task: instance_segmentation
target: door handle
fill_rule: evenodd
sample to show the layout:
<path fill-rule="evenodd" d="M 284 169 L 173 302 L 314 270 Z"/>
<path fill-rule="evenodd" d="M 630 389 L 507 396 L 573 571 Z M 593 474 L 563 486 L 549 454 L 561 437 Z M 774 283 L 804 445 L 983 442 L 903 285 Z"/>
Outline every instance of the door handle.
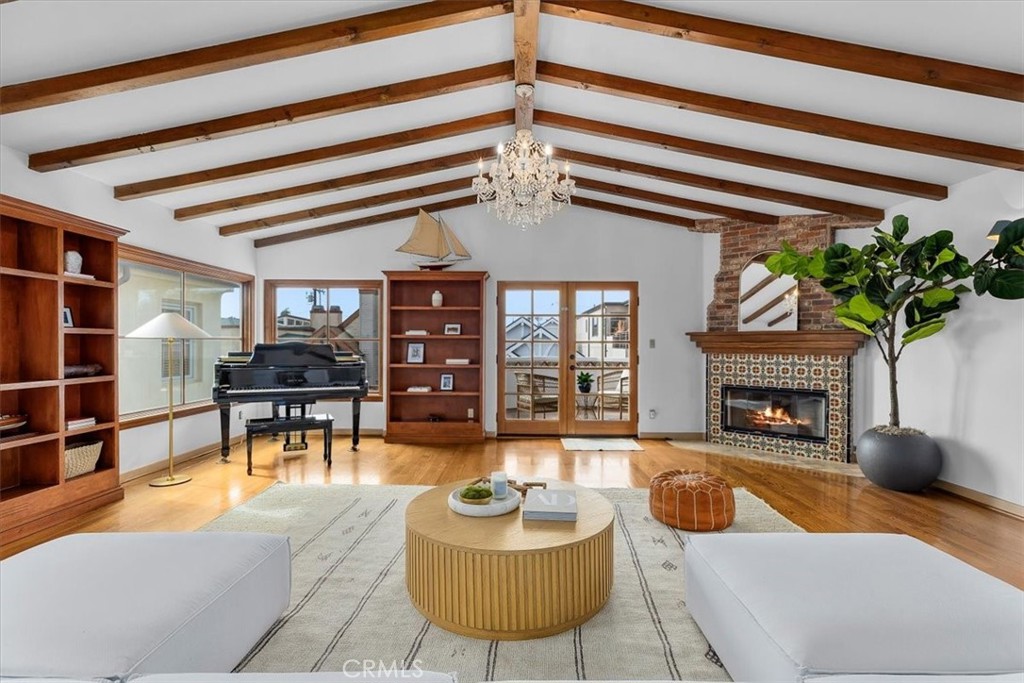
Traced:
<path fill-rule="evenodd" d="M 572 352 L 569 356 L 570 361 L 575 359 L 575 354 L 573 353 Z"/>

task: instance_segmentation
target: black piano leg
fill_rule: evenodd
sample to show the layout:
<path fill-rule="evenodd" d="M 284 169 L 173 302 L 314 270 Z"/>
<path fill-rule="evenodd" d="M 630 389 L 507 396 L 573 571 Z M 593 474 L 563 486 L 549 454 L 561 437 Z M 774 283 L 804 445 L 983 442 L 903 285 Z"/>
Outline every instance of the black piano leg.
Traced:
<path fill-rule="evenodd" d="M 359 428 L 361 405 L 361 399 L 357 397 L 352 400 L 352 442 L 351 451 L 358 451 L 359 440 Z"/>
<path fill-rule="evenodd" d="M 229 433 L 230 421 L 230 404 L 223 404 L 219 406 L 220 414 L 221 438 L 221 463 L 228 463 L 230 451 Z"/>

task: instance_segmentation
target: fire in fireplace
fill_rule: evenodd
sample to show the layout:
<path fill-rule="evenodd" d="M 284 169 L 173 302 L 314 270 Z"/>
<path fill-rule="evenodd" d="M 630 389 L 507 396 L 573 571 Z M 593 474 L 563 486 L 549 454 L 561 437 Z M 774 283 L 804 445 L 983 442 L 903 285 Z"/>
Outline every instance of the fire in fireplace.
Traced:
<path fill-rule="evenodd" d="M 824 442 L 826 437 L 828 395 L 824 392 L 796 389 L 785 389 L 724 386 L 723 390 L 724 406 L 722 413 L 722 426 L 724 430 L 738 432 L 757 433 L 782 438 Z"/>

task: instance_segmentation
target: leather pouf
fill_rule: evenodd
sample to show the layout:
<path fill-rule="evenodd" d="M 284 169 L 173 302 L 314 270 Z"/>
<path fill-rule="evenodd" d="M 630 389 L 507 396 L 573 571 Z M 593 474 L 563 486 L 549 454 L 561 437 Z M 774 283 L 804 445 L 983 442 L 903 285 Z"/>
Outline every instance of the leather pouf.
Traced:
<path fill-rule="evenodd" d="M 732 524 L 735 513 L 735 503 L 732 488 L 723 478 L 706 472 L 686 470 L 668 470 L 658 474 L 651 480 L 649 501 L 652 515 L 667 525 L 686 530 L 703 532 L 721 530 Z"/>

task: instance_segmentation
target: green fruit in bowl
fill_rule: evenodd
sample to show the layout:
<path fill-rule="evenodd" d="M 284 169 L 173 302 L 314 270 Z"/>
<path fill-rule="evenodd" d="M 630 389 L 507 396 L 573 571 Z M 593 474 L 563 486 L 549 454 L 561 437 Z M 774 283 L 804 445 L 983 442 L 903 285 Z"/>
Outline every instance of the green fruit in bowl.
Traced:
<path fill-rule="evenodd" d="M 459 496 L 461 501 L 470 504 L 485 504 L 489 503 L 493 495 L 492 491 L 489 487 L 476 485 L 465 487 L 459 491 Z"/>

